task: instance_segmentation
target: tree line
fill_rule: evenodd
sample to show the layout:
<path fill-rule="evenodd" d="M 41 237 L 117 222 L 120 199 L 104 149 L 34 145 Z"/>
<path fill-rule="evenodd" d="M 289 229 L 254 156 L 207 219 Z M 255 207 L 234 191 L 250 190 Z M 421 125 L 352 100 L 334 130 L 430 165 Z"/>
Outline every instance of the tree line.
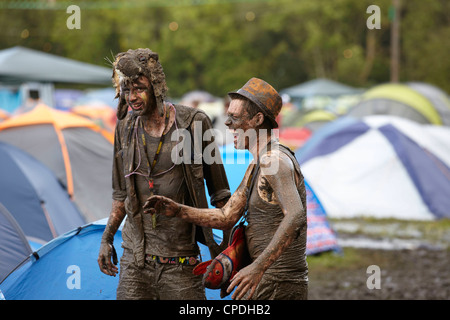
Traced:
<path fill-rule="evenodd" d="M 19 2 L 5 0 L 0 9 L 0 49 L 20 45 L 78 60 L 108 67 L 115 54 L 132 48 L 147 47 L 159 53 L 166 75 L 171 97 L 178 97 L 191 90 L 202 89 L 220 97 L 242 85 L 252 76 L 265 79 L 279 90 L 315 78 L 327 78 L 358 87 L 369 87 L 390 80 L 391 17 L 392 0 L 184 0 L 171 1 L 151 0 L 147 1 L 131 0 L 122 5 L 117 1 L 96 0 L 87 2 L 83 1 L 38 1 L 42 6 L 6 6 Z M 450 58 L 450 2 L 446 0 L 402 0 L 400 11 L 400 68 L 399 81 L 421 81 L 433 84 L 450 93 Z M 65 3 L 79 5 L 81 12 L 80 29 L 68 29 L 66 24 L 69 14 L 64 10 Z M 372 4 L 380 7 L 380 29 L 367 29 L 366 22 L 370 15 L 365 11 Z M 51 2 L 59 5 L 52 8 Z"/>

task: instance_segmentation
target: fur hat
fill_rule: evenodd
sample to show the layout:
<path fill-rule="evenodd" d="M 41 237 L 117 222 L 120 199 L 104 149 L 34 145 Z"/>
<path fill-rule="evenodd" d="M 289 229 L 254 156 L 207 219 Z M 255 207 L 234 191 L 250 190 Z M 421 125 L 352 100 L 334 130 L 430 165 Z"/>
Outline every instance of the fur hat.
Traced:
<path fill-rule="evenodd" d="M 117 110 L 117 118 L 122 119 L 126 116 L 128 108 L 124 95 L 121 92 L 120 84 L 134 81 L 140 76 L 144 76 L 148 78 L 153 87 L 155 97 L 158 109 L 163 116 L 164 108 L 164 100 L 168 91 L 162 66 L 158 60 L 159 58 L 157 53 L 147 49 L 140 48 L 135 50 L 130 49 L 129 51 L 117 54 L 113 66 L 112 82 L 116 92 L 115 98 L 119 98 Z"/>

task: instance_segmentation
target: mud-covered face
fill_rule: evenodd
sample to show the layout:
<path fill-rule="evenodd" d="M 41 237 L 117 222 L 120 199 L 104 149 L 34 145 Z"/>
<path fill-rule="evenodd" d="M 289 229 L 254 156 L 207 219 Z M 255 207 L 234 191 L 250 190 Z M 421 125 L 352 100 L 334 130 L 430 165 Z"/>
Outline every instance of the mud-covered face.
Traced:
<path fill-rule="evenodd" d="M 237 99 L 231 101 L 230 105 L 227 111 L 227 118 L 225 124 L 233 135 L 234 137 L 234 147 L 237 149 L 249 149 L 252 139 L 256 139 L 256 127 L 255 123 L 248 113 L 245 109 L 243 101 Z"/>
<path fill-rule="evenodd" d="M 132 109 L 135 114 L 140 115 L 148 114 L 153 108 L 156 108 L 156 103 L 154 94 L 152 86 L 149 80 L 145 76 L 141 76 L 132 82 L 122 83 L 121 86 L 121 91 L 124 96 L 126 102 L 128 106 Z"/>

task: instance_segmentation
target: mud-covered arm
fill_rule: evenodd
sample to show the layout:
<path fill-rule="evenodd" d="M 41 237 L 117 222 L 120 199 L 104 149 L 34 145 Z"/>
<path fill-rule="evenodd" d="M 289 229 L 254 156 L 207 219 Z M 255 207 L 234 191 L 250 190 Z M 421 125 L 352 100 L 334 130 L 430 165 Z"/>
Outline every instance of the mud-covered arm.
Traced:
<path fill-rule="evenodd" d="M 114 276 L 118 273 L 118 269 L 116 265 L 119 262 L 116 259 L 114 245 L 113 247 L 114 236 L 118 229 L 126 214 L 123 201 L 113 200 L 111 213 L 104 231 L 101 242 L 100 247 L 98 259 L 98 264 L 101 271 L 107 275 Z"/>
<path fill-rule="evenodd" d="M 306 222 L 305 212 L 295 183 L 295 170 L 292 161 L 283 153 L 274 152 L 269 156 L 265 156 L 261 158 L 261 177 L 266 179 L 274 191 L 277 203 L 280 205 L 284 216 L 277 230 L 268 245 L 258 257 L 248 266 L 236 274 L 231 283 L 228 289 L 229 293 L 237 284 L 238 286 L 233 295 L 233 299 L 240 299 L 250 290 L 248 298 L 252 296 L 265 271 L 274 263 L 298 235 L 302 225 Z M 278 161 L 278 167 L 275 171 L 274 161 Z"/>
<path fill-rule="evenodd" d="M 249 173 L 248 169 L 240 185 L 224 206 L 222 208 L 214 209 L 201 209 L 179 204 L 163 196 L 153 196 L 148 199 L 144 205 L 144 213 L 153 214 L 161 214 L 172 217 L 177 217 L 200 226 L 224 230 L 231 229 L 241 217 L 244 212 L 247 199 L 247 193 L 248 191 L 247 184 Z"/>
<path fill-rule="evenodd" d="M 99 267 L 102 272 L 108 275 L 115 276 L 119 270 L 115 267 L 116 261 L 110 261 L 115 258 L 113 254 L 114 250 L 113 244 L 114 240 L 114 236 L 118 229 L 126 214 L 124 202 L 127 195 L 126 190 L 125 179 L 123 175 L 123 159 L 120 138 L 121 140 L 119 129 L 122 121 L 119 121 L 115 131 L 113 167 L 112 175 L 113 199 L 110 215 L 102 237 L 99 253 L 98 260 Z"/>
<path fill-rule="evenodd" d="M 114 236 L 116 233 L 126 214 L 124 203 L 123 201 L 113 200 L 112 206 L 111 213 L 108 219 L 101 241 L 109 244 L 113 244 Z"/>

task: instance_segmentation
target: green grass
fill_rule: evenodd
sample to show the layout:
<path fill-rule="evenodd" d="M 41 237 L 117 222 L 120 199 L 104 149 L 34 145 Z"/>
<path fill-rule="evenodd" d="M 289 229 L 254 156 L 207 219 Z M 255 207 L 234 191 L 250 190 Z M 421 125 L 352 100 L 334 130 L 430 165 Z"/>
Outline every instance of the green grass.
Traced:
<path fill-rule="evenodd" d="M 307 258 L 308 266 L 309 270 L 314 270 L 314 272 L 325 272 L 332 269 L 345 269 L 354 268 L 356 269 L 366 264 L 364 260 L 359 253 L 359 250 L 352 248 L 343 248 L 341 253 L 329 252 L 325 252 L 318 255 L 308 256 Z"/>
<path fill-rule="evenodd" d="M 450 242 L 450 219 L 442 219 L 434 221 L 410 221 L 391 219 L 358 218 L 356 219 L 329 219 L 330 223 L 334 227 L 338 233 L 349 233 L 355 235 L 361 235 L 385 237 L 406 238 L 419 238 L 431 241 L 442 241 Z M 340 230 L 340 225 L 343 223 L 350 223 L 355 229 L 351 232 Z"/>
<path fill-rule="evenodd" d="M 445 242 L 448 244 L 447 249 L 450 250 L 450 219 L 443 219 L 435 221 L 406 221 L 391 219 L 379 219 L 359 218 L 357 219 L 329 219 L 332 226 L 341 222 L 349 222 L 359 227 L 350 234 L 358 236 L 398 238 L 408 238 L 422 239 L 432 243 L 435 242 Z M 382 254 L 374 252 L 369 253 L 363 249 L 346 247 L 342 249 L 342 253 L 326 252 L 316 255 L 307 257 L 308 266 L 310 271 L 314 273 L 320 273 L 340 269 L 358 269 L 367 265 L 368 258 L 372 261 L 376 261 L 381 264 L 385 258 Z M 338 234 L 344 232 L 336 230 Z"/>

